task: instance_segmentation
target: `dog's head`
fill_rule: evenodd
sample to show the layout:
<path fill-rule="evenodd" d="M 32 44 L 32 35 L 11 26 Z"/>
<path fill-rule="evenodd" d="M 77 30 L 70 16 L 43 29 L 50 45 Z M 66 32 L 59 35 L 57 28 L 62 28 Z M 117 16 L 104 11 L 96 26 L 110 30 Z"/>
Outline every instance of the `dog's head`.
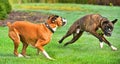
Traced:
<path fill-rule="evenodd" d="M 117 19 L 116 19 L 112 21 L 110 21 L 106 18 L 102 18 L 101 23 L 101 28 L 105 35 L 107 36 L 111 36 L 114 26 L 114 25 L 117 21 Z"/>
<path fill-rule="evenodd" d="M 67 20 L 66 19 L 61 17 L 57 15 L 52 15 L 48 17 L 49 22 L 48 23 L 54 24 L 58 26 L 59 27 L 60 26 L 64 26 L 67 22 Z"/>

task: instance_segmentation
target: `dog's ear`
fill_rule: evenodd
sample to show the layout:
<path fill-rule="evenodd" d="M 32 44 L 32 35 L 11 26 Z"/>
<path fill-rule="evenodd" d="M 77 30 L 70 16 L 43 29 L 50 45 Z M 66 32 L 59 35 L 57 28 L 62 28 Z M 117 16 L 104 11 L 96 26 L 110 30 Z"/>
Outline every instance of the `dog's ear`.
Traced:
<path fill-rule="evenodd" d="M 56 17 L 54 17 L 50 20 L 54 23 L 56 19 Z"/>
<path fill-rule="evenodd" d="M 110 22 L 108 21 L 104 21 L 103 20 L 102 25 L 104 24 L 108 24 Z"/>
<path fill-rule="evenodd" d="M 114 23 L 112 24 L 115 24 L 116 23 L 118 19 L 116 19 L 110 22 Z"/>
<path fill-rule="evenodd" d="M 109 23 L 110 22 L 106 19 L 108 18 L 103 17 L 99 20 L 101 21 L 101 25 Z"/>
<path fill-rule="evenodd" d="M 55 20 L 59 17 L 58 15 L 54 15 L 51 19 L 51 20 L 54 24 Z"/>
<path fill-rule="evenodd" d="M 56 15 L 51 15 L 47 18 L 51 20 L 51 22 L 53 22 L 54 24 L 55 20 L 60 16 Z"/>

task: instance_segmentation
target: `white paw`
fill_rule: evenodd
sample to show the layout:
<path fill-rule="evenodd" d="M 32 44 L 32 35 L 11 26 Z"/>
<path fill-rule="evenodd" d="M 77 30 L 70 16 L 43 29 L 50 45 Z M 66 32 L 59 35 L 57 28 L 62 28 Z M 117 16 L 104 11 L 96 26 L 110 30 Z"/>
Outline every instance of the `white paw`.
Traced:
<path fill-rule="evenodd" d="M 21 54 L 18 54 L 18 57 L 25 57 Z"/>
<path fill-rule="evenodd" d="M 30 58 L 30 56 L 25 55 L 25 58 Z"/>
<path fill-rule="evenodd" d="M 47 54 L 47 52 L 45 50 L 42 52 L 47 59 L 52 60 L 56 60 L 52 58 Z"/>
<path fill-rule="evenodd" d="M 56 59 L 50 58 L 47 59 L 51 60 L 55 60 Z"/>
<path fill-rule="evenodd" d="M 117 48 L 113 46 L 111 46 L 112 50 L 115 51 L 117 50 Z"/>
<path fill-rule="evenodd" d="M 100 48 L 103 48 L 103 44 L 104 43 L 100 42 Z"/>

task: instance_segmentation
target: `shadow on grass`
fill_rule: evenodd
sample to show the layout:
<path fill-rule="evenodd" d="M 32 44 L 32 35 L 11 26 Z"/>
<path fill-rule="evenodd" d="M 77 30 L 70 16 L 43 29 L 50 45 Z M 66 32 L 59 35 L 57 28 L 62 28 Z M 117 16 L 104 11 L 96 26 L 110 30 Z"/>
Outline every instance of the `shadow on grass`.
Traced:
<path fill-rule="evenodd" d="M 0 57 L 2 58 L 11 57 L 16 57 L 12 54 L 10 54 L 6 53 L 8 54 L 0 53 Z"/>

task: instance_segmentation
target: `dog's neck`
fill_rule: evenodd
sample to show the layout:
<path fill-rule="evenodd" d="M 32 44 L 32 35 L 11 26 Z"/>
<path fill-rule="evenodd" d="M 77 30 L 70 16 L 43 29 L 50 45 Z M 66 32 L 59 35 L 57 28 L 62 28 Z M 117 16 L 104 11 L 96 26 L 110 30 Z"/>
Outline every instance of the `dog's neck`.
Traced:
<path fill-rule="evenodd" d="M 47 23 L 45 23 L 46 26 L 53 34 L 55 30 Z"/>
<path fill-rule="evenodd" d="M 53 29 L 54 30 L 55 32 L 58 26 L 55 27 L 51 29 Z"/>
<path fill-rule="evenodd" d="M 50 28 L 51 27 L 55 32 L 58 26 L 55 24 L 49 24 Z"/>
<path fill-rule="evenodd" d="M 46 27 L 53 33 L 55 32 L 58 26 L 54 24 L 51 24 L 45 23 Z"/>

